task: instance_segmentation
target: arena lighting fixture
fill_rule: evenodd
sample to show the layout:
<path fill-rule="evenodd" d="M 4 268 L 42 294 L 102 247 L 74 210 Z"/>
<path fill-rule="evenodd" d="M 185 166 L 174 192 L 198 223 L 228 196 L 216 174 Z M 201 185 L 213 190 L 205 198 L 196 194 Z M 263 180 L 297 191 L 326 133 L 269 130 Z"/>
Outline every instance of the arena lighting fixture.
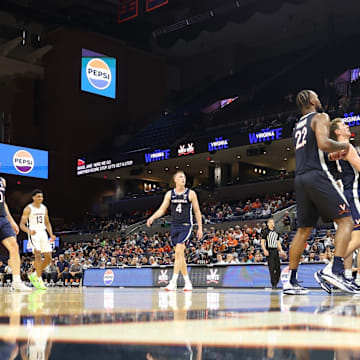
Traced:
<path fill-rule="evenodd" d="M 210 163 L 215 163 L 215 160 L 211 160 Z"/>
<path fill-rule="evenodd" d="M 152 172 L 152 170 L 148 170 L 148 174 L 151 174 Z"/>
<path fill-rule="evenodd" d="M 203 174 L 203 171 L 201 170 L 198 172 L 201 174 Z"/>
<path fill-rule="evenodd" d="M 267 151 L 263 151 L 263 155 L 267 155 Z"/>
<path fill-rule="evenodd" d="M 267 174 L 266 173 L 266 170 L 263 170 L 263 175 Z"/>
<path fill-rule="evenodd" d="M 21 31 L 22 39 L 21 44 L 24 46 L 26 44 L 27 32 L 25 29 Z"/>
<path fill-rule="evenodd" d="M 237 155 L 236 157 L 237 159 L 241 159 L 241 155 Z"/>
<path fill-rule="evenodd" d="M 290 147 L 288 147 L 287 146 L 286 151 L 290 151 Z"/>
<path fill-rule="evenodd" d="M 177 165 L 176 164 L 175 169 L 179 169 L 179 166 Z"/>
<path fill-rule="evenodd" d="M 169 171 L 169 169 L 170 168 L 166 167 L 165 166 L 164 171 Z"/>
<path fill-rule="evenodd" d="M 120 176 L 116 176 L 116 179 L 120 179 L 121 177 Z"/>
<path fill-rule="evenodd" d="M 186 167 L 190 167 L 190 164 L 186 164 Z"/>
<path fill-rule="evenodd" d="M 284 161 L 287 161 L 288 160 L 287 157 L 284 157 Z"/>
<path fill-rule="evenodd" d="M 258 171 L 258 169 L 256 168 L 254 168 L 254 172 L 257 173 Z"/>

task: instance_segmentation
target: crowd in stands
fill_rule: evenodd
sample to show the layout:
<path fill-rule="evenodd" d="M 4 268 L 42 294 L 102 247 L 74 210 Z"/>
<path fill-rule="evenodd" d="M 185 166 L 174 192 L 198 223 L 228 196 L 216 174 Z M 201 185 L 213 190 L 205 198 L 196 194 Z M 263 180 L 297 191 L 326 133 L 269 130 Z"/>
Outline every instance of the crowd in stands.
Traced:
<path fill-rule="evenodd" d="M 170 232 L 159 232 L 150 236 L 145 230 L 127 236 L 118 234 L 108 237 L 101 233 L 93 234 L 93 241 L 73 244 L 63 243 L 61 248 L 54 250 L 53 259 L 42 275 L 46 285 L 79 285 L 81 281 L 83 270 L 94 267 L 103 268 L 173 265 L 175 256 L 174 251 L 171 245 Z M 267 226 L 265 222 L 258 222 L 255 226 L 241 225 L 233 225 L 223 230 L 217 229 L 215 225 L 208 221 L 209 217 L 221 221 L 234 219 L 235 216 L 246 218 L 258 214 L 260 218 L 264 219 L 268 218 L 277 211 L 294 203 L 294 194 L 266 196 L 263 200 L 257 199 L 252 201 L 240 202 L 234 205 L 215 203 L 207 203 L 201 204 L 205 220 L 203 240 L 197 240 L 195 230 L 186 250 L 186 260 L 188 264 L 212 264 L 216 265 L 237 264 L 266 264 L 266 259 L 261 247 L 262 230 Z M 313 232 L 305 247 L 301 262 L 328 262 L 333 258 L 334 244 L 334 231 L 321 229 Z M 280 240 L 282 248 L 288 254 L 294 231 L 291 232 L 291 223 L 289 215 L 286 211 L 280 220 L 283 230 Z M 33 256 L 25 254 L 22 258 L 21 270 L 23 280 L 27 281 L 27 274 L 34 272 Z M 0 262 L 0 273 L 5 284 L 11 280 L 11 268 L 5 263 Z M 103 227 L 108 229 L 112 226 L 109 221 Z"/>
<path fill-rule="evenodd" d="M 277 211 L 281 210 L 295 204 L 295 194 L 291 192 L 292 193 L 267 195 L 262 198 L 249 199 L 246 201 L 241 201 L 224 203 L 212 201 L 202 202 L 201 207 L 204 224 L 213 224 L 228 221 L 242 221 L 247 220 L 266 219 L 272 215 Z M 119 213 L 114 216 L 107 218 L 89 217 L 80 229 L 84 232 L 96 233 L 103 232 L 124 232 L 128 226 L 150 217 L 153 212 L 153 208 L 143 211 L 132 211 L 125 213 Z"/>

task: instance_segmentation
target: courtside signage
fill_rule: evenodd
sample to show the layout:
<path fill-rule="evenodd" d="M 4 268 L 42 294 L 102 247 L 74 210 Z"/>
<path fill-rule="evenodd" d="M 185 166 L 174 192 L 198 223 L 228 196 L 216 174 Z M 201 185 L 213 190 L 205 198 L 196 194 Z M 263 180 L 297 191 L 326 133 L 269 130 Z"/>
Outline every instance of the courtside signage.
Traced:
<path fill-rule="evenodd" d="M 248 134 L 250 144 L 254 144 L 269 141 L 282 139 L 283 137 L 283 128 L 269 129 L 268 127 L 267 129 L 263 129 L 259 132 L 251 133 Z"/>
<path fill-rule="evenodd" d="M 29 148 L 21 147 L 0 143 L 0 173 L 24 176 L 47 179 L 48 177 L 48 152 L 46 151 Z"/>
<path fill-rule="evenodd" d="M 81 90 L 87 92 L 96 94 L 114 99 L 116 96 L 116 58 L 106 56 L 102 54 L 96 53 L 86 49 L 82 49 L 81 78 Z"/>

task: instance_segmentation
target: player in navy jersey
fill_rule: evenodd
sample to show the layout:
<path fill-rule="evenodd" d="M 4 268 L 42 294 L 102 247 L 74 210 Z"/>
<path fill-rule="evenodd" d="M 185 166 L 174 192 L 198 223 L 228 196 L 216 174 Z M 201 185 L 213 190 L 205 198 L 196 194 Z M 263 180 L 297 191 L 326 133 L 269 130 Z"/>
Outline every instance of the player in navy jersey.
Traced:
<path fill-rule="evenodd" d="M 297 208 L 298 228 L 291 245 L 289 262 L 290 276 L 289 281 L 284 284 L 283 293 L 291 295 L 304 294 L 309 292 L 297 282 L 297 270 L 300 258 L 304 250 L 305 244 L 320 215 L 326 221 L 335 221 L 339 227 L 335 237 L 335 252 L 334 261 L 331 268 L 325 268 L 315 276 L 321 286 L 326 290 L 325 281 L 342 290 L 352 293 L 356 291 L 346 280 L 344 276 L 344 258 L 351 236 L 353 224 L 348 203 L 329 171 L 325 161 L 326 153 L 343 151 L 345 155 L 349 150 L 349 144 L 345 142 L 339 143 L 329 138 L 330 119 L 328 115 L 322 112 L 322 105 L 316 93 L 310 90 L 303 90 L 297 94 L 296 102 L 303 116 L 296 122 L 293 135 L 295 143 L 296 164 L 295 185 Z"/>
<path fill-rule="evenodd" d="M 175 184 L 175 188 L 167 192 L 160 207 L 147 221 L 147 226 L 150 227 L 153 221 L 163 216 L 166 212 L 169 206 L 171 207 L 171 216 L 172 220 L 171 227 L 171 241 L 172 245 L 175 249 L 175 259 L 173 276 L 165 290 L 174 292 L 177 288 L 177 280 L 180 271 L 182 273 L 185 281 L 184 291 L 192 291 L 192 284 L 188 275 L 185 257 L 185 248 L 192 235 L 193 229 L 193 212 L 194 210 L 196 221 L 198 226 L 197 237 L 200 241 L 203 235 L 202 226 L 202 219 L 199 205 L 196 193 L 185 187 L 186 181 L 186 177 L 184 171 L 177 171 L 173 177 Z"/>
<path fill-rule="evenodd" d="M 354 224 L 352 235 L 345 257 L 345 277 L 351 279 L 352 279 L 352 255 L 355 250 L 360 248 L 360 216 L 359 183 L 360 161 L 360 157 L 354 146 L 350 144 L 350 148 L 349 151 L 343 159 L 336 161 L 338 166 L 345 196 L 349 203 Z M 330 137 L 342 142 L 350 142 L 351 133 L 347 124 L 340 118 L 336 118 L 330 122 Z M 359 271 L 356 280 L 356 284 L 360 286 L 360 275 Z M 358 256 L 358 270 L 360 270 L 360 256 Z M 330 154 L 333 155 L 340 155 L 338 154 Z"/>
<path fill-rule="evenodd" d="M 9 252 L 9 258 L 8 263 L 12 270 L 13 278 L 12 285 L 12 289 L 18 291 L 31 291 L 31 288 L 27 287 L 21 282 L 20 275 L 20 261 L 19 248 L 17 243 L 16 236 L 19 232 L 19 228 L 14 220 L 11 215 L 5 200 L 6 184 L 6 180 L 0 177 L 0 240 Z"/>

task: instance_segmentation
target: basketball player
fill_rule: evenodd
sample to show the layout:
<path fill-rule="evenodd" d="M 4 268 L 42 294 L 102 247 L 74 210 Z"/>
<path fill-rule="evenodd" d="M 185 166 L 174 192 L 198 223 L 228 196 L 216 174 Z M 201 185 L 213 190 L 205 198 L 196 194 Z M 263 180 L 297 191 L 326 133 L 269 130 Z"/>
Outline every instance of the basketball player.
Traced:
<path fill-rule="evenodd" d="M 355 148 L 350 143 L 350 149 L 343 159 L 339 159 L 338 164 L 341 170 L 340 175 L 343 186 L 344 194 L 349 203 L 354 224 L 351 240 L 348 246 L 345 263 L 345 277 L 352 280 L 352 255 L 354 250 L 360 248 L 360 215 L 359 186 L 360 158 Z M 343 119 L 337 118 L 330 122 L 330 137 L 341 142 L 350 142 L 351 133 L 348 125 L 344 123 Z M 360 275 L 358 272 L 356 283 L 360 286 Z M 358 256 L 358 265 L 359 261 L 360 256 Z"/>
<path fill-rule="evenodd" d="M 31 292 L 32 290 L 21 282 L 20 275 L 20 261 L 19 248 L 17 243 L 16 236 L 19 232 L 19 228 L 18 226 L 12 217 L 5 201 L 6 183 L 5 179 L 0 178 L 0 240 L 9 252 L 9 257 L 8 264 L 11 268 L 13 277 L 12 285 L 12 289 L 18 291 L 22 291 Z"/>
<path fill-rule="evenodd" d="M 175 249 L 175 257 L 173 277 L 165 289 L 167 291 L 176 291 L 179 272 L 182 272 L 185 282 L 184 291 L 192 291 L 192 284 L 188 275 L 185 257 L 185 247 L 192 234 L 193 228 L 193 218 L 192 209 L 194 211 L 198 227 L 197 236 L 199 240 L 203 237 L 202 224 L 202 219 L 197 196 L 195 192 L 185 187 L 186 181 L 186 177 L 184 172 L 179 170 L 174 174 L 173 179 L 175 183 L 175 188 L 167 192 L 160 207 L 147 221 L 147 226 L 150 227 L 153 221 L 163 216 L 171 204 L 171 215 L 172 219 L 171 228 L 171 241 L 172 245 Z"/>
<path fill-rule="evenodd" d="M 282 249 L 281 244 L 279 238 L 279 234 L 275 230 L 275 224 L 273 218 L 269 218 L 267 222 L 267 228 L 262 231 L 261 236 L 261 246 L 263 250 L 264 254 L 267 258 L 269 269 L 272 287 L 273 290 L 275 290 L 279 281 L 281 273 L 280 267 L 280 263 L 279 252 L 282 257 L 286 258 L 286 253 Z"/>
<path fill-rule="evenodd" d="M 51 261 L 52 255 L 52 248 L 48 239 L 48 233 L 52 241 L 55 241 L 55 236 L 53 233 L 51 224 L 48 215 L 48 211 L 46 207 L 43 203 L 44 198 L 41 190 L 37 189 L 32 192 L 33 202 L 25 207 L 22 216 L 20 226 L 21 230 L 27 233 L 29 237 L 29 241 L 32 246 L 33 252 L 35 256 L 35 270 L 32 274 L 28 275 L 29 279 L 36 288 L 44 290 L 47 289 L 42 279 L 42 273 Z M 42 260 L 42 255 L 44 256 L 44 260 Z"/>
<path fill-rule="evenodd" d="M 330 119 L 326 113 L 322 113 L 323 109 L 317 94 L 310 90 L 304 90 L 298 93 L 296 100 L 298 106 L 303 115 L 297 122 L 294 129 L 294 133 L 296 160 L 296 168 L 295 185 L 298 222 L 298 229 L 290 247 L 289 276 L 289 281 L 283 285 L 283 294 L 296 295 L 308 294 L 308 290 L 301 286 L 297 280 L 297 270 L 300 258 L 304 250 L 305 244 L 313 228 L 316 224 L 319 216 L 325 221 L 335 221 L 338 226 L 335 238 L 335 254 L 332 266 L 322 270 L 322 278 L 332 285 L 344 291 L 351 293 L 357 291 L 346 280 L 344 276 L 344 259 L 353 228 L 353 224 L 348 203 L 329 171 L 325 159 L 324 151 L 329 153 L 342 151 L 345 155 L 349 150 L 349 143 L 344 142 L 340 143 L 329 138 Z"/>

